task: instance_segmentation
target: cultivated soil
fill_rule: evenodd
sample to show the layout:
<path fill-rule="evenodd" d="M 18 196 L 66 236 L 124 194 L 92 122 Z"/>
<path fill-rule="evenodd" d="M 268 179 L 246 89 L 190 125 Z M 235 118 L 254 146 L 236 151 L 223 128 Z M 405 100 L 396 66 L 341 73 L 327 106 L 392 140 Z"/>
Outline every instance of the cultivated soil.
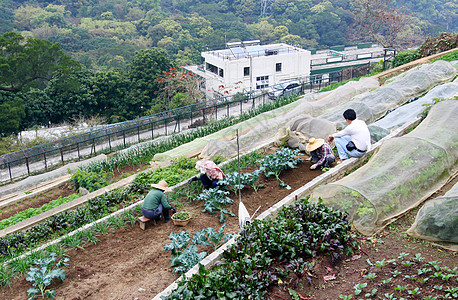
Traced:
<path fill-rule="evenodd" d="M 66 278 L 64 282 L 55 282 L 50 288 L 56 290 L 56 299 L 151 299 L 180 276 L 172 273 L 170 265 L 171 254 L 162 248 L 171 241 L 167 238 L 171 232 L 177 232 L 188 229 L 191 235 L 204 228 L 212 227 L 217 231 L 221 226 L 217 216 L 202 212 L 202 203 L 185 201 L 185 206 L 193 215 L 191 222 L 185 227 L 177 227 L 170 222 L 147 227 L 145 231 L 140 230 L 137 222 L 134 226 L 128 225 L 99 237 L 97 244 L 87 244 L 81 249 L 70 250 L 68 254 L 70 259 L 69 266 L 65 268 Z M 372 238 L 359 238 L 362 252 L 356 252 L 355 256 L 346 258 L 333 267 L 327 258 L 319 257 L 315 259 L 316 264 L 312 272 L 312 285 L 304 281 L 297 283 L 287 281 L 274 288 L 268 295 L 268 299 L 293 299 L 288 292 L 288 287 L 297 290 L 303 299 L 339 299 L 339 295 L 353 293 L 355 284 L 368 281 L 362 276 L 368 272 L 373 272 L 367 262 L 367 258 L 373 263 L 378 260 L 396 258 L 403 252 L 421 253 L 425 261 L 438 260 L 452 268 L 456 265 L 457 257 L 455 253 L 435 246 L 427 242 L 410 238 L 404 233 L 415 217 L 415 211 L 411 211 Z M 293 190 L 299 188 L 317 176 L 323 174 L 321 170 L 310 171 L 310 162 L 302 162 L 297 169 L 282 172 L 281 179 L 291 186 L 291 190 L 280 188 L 278 181 L 260 177 L 260 183 L 266 185 L 256 193 L 250 188 L 242 189 L 242 200 L 251 215 L 261 206 L 257 214 L 261 213 L 286 196 Z M 1 289 L 1 299 L 27 299 L 26 292 L 32 285 L 25 280 L 24 275 L 13 281 L 11 287 Z M 233 233 L 239 230 L 238 219 L 234 217 L 227 217 L 225 233 Z M 230 197 L 236 201 L 226 207 L 236 214 L 238 208 L 238 196 L 231 194 Z M 444 193 L 452 186 L 452 182 L 438 192 L 434 197 Z M 199 248 L 199 251 L 212 252 L 211 248 Z M 335 279 L 325 280 L 327 275 L 334 275 Z M 396 291 L 391 287 L 391 293 Z"/>
<path fill-rule="evenodd" d="M 58 187 L 52 189 L 39 195 L 20 201 L 5 207 L 0 210 L 0 220 L 6 219 L 16 214 L 21 211 L 25 210 L 29 208 L 38 208 L 50 202 L 59 198 L 59 197 L 63 198 L 75 193 L 76 192 L 73 186 L 70 182 L 67 182 L 62 185 Z M 124 166 L 117 169 L 113 171 L 113 176 L 109 179 L 113 182 L 116 182 L 125 177 L 130 175 L 135 174 L 146 169 L 150 167 L 149 165 L 138 165 L 134 166 Z"/>

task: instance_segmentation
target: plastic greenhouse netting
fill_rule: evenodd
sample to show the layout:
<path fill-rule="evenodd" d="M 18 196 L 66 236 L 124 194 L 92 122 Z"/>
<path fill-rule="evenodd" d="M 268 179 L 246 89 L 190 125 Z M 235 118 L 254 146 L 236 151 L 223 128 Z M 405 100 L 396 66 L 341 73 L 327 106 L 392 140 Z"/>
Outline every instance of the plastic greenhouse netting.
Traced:
<path fill-rule="evenodd" d="M 369 127 L 373 142 L 376 142 L 389 134 L 393 130 L 414 119 L 426 109 L 425 105 L 433 103 L 435 98 L 449 99 L 458 96 L 458 82 L 454 81 L 454 82 L 444 84 L 437 86 L 431 90 L 425 95 L 417 100 L 402 106 L 396 109 L 381 119 L 373 123 Z"/>
<path fill-rule="evenodd" d="M 443 196 L 427 201 L 418 212 L 414 223 L 407 233 L 413 237 L 438 242 L 451 242 L 457 244 L 456 247 L 458 251 L 458 182 L 446 193 Z"/>
<path fill-rule="evenodd" d="M 239 138 L 240 150 L 242 152 L 250 150 L 274 137 L 278 132 L 288 126 L 287 123 L 296 119 L 301 118 L 305 115 L 310 116 L 317 116 L 328 110 L 336 104 L 348 102 L 355 96 L 361 93 L 367 92 L 379 86 L 378 81 L 372 78 L 363 78 L 358 81 L 352 81 L 325 95 L 313 101 L 308 101 L 300 100 L 288 109 L 283 109 L 282 113 L 275 112 L 275 116 L 270 112 L 264 113 L 248 121 L 255 125 L 243 131 Z M 230 139 L 226 136 L 222 139 L 211 139 L 200 154 L 200 158 L 210 159 L 216 155 L 219 155 L 228 158 L 235 156 L 237 147 L 235 138 Z M 314 130 L 322 134 L 321 126 L 322 122 L 315 122 L 307 127 Z M 329 134 L 335 131 L 334 124 L 328 124 L 326 128 L 330 126 Z M 236 128 L 242 125 L 236 125 L 229 131 L 233 134 Z M 310 137 L 310 132 L 303 134 L 307 137 Z"/>
<path fill-rule="evenodd" d="M 422 95 L 435 86 L 453 80 L 457 73 L 456 68 L 448 62 L 444 61 L 437 61 L 431 64 L 426 64 L 397 76 L 388 83 L 366 95 L 356 98 L 349 102 L 339 106 L 335 106 L 334 109 L 321 116 L 322 118 L 335 123 L 338 130 L 344 128 L 347 124 L 342 117 L 343 111 L 350 108 L 356 111 L 358 119 L 364 120 L 368 124 L 372 123 L 385 115 L 389 111 L 394 109 L 407 102 L 408 100 Z"/>
<path fill-rule="evenodd" d="M 348 212 L 354 227 L 363 234 L 370 235 L 380 230 L 395 217 L 416 206 L 423 201 L 447 181 L 446 180 L 456 171 L 458 152 L 458 100 L 448 100 L 435 104 L 424 121 L 412 132 L 402 137 L 390 139 L 383 143 L 367 164 L 342 179 L 335 182 L 317 187 L 312 193 L 310 201 L 315 202 L 321 198 L 325 204 Z"/>

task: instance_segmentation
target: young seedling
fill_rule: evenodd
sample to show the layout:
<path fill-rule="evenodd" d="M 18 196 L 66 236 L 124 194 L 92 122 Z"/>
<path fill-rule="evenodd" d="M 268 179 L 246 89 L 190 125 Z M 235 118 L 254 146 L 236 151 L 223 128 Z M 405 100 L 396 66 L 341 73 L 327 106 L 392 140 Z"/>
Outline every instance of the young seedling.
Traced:
<path fill-rule="evenodd" d="M 364 287 L 365 288 L 367 285 L 367 283 L 359 283 L 361 284 L 356 284 L 354 287 L 355 291 L 355 295 L 357 295 L 361 294 L 361 293 Z"/>
<path fill-rule="evenodd" d="M 413 265 L 414 263 L 410 261 L 406 260 L 408 261 L 405 261 L 401 262 L 401 264 L 407 267 Z"/>
<path fill-rule="evenodd" d="M 362 276 L 367 278 L 370 279 L 374 279 L 378 276 L 374 273 L 367 273 L 369 274 Z"/>
<path fill-rule="evenodd" d="M 379 267 L 381 270 L 386 264 L 386 260 L 384 259 L 381 261 L 376 261 L 376 267 Z"/>
<path fill-rule="evenodd" d="M 339 295 L 339 298 L 342 299 L 347 300 L 352 299 L 352 295 Z"/>
<path fill-rule="evenodd" d="M 420 283 L 425 283 L 429 280 L 428 276 L 427 278 L 421 279 L 417 279 L 416 281 Z"/>
<path fill-rule="evenodd" d="M 387 283 L 391 282 L 392 278 L 391 277 L 389 278 L 381 281 L 379 282 L 383 285 L 389 284 Z"/>
<path fill-rule="evenodd" d="M 400 291 L 404 291 L 408 288 L 405 286 L 397 285 L 397 287 L 395 287 L 395 289 Z"/>
<path fill-rule="evenodd" d="M 442 280 L 448 281 L 448 280 L 455 275 L 452 274 L 442 274 Z"/>
<path fill-rule="evenodd" d="M 445 293 L 446 291 L 447 293 L 445 296 L 446 300 L 447 299 L 451 297 L 454 298 L 458 298 L 458 287 L 454 287 L 456 288 L 449 288 L 445 289 Z"/>
<path fill-rule="evenodd" d="M 385 293 L 384 295 L 387 300 L 392 300 L 397 299 L 395 298 L 393 293 L 391 294 Z"/>
<path fill-rule="evenodd" d="M 418 287 L 413 290 L 409 290 L 407 291 L 409 295 L 419 295 L 421 293 L 419 288 Z"/>
<path fill-rule="evenodd" d="M 376 294 L 378 290 L 375 288 L 374 287 L 370 293 L 366 293 L 365 296 L 367 298 L 372 298 Z"/>
<path fill-rule="evenodd" d="M 419 262 L 425 259 L 424 258 L 424 257 L 421 256 L 421 253 L 418 253 L 416 254 L 414 259 Z"/>
<path fill-rule="evenodd" d="M 401 274 L 401 272 L 397 270 L 394 270 L 392 273 L 394 278 Z"/>
<path fill-rule="evenodd" d="M 421 275 L 426 274 L 432 271 L 432 269 L 430 268 L 423 268 L 421 269 L 417 269 L 417 275 Z"/>
<path fill-rule="evenodd" d="M 437 271 L 441 270 L 440 269 L 440 266 L 438 265 L 442 262 L 435 260 L 437 261 L 431 261 L 427 263 L 429 264 Z"/>
<path fill-rule="evenodd" d="M 407 256 L 410 254 L 408 253 L 403 253 L 405 252 L 401 253 L 400 254 L 398 257 L 401 261 L 402 260 Z"/>

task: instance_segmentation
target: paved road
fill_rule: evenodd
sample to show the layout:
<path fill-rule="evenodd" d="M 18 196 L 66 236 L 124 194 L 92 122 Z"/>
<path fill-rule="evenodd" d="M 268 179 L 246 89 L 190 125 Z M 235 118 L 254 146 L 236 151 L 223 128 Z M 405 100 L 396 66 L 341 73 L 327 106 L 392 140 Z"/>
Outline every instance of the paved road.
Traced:
<path fill-rule="evenodd" d="M 95 146 L 95 153 L 91 143 L 84 147 L 80 144 L 79 155 L 76 146 L 70 151 L 66 151 L 63 155 L 65 163 L 73 161 L 78 161 L 78 157 L 91 157 L 104 151 L 107 152 L 112 148 L 124 148 L 124 144 L 129 145 L 136 144 L 142 141 L 152 140 L 153 137 L 151 129 L 145 130 L 138 132 L 136 129 L 128 135 L 127 133 L 124 140 L 121 132 L 116 138 L 109 138 L 100 139 Z M 217 109 L 213 109 L 213 112 L 209 112 L 206 116 L 209 120 L 218 120 L 230 117 L 240 116 L 241 112 L 246 112 L 263 104 L 270 102 L 267 96 L 244 102 L 236 103 L 229 107 L 225 106 Z M 10 176 L 14 179 L 25 177 L 29 174 L 24 160 L 20 165 L 8 167 L 4 165 L 0 166 L 0 184 L 4 184 L 10 182 Z M 167 126 L 162 125 L 154 128 L 154 140 L 159 137 L 176 133 L 186 131 L 191 124 L 191 120 L 187 119 L 167 124 Z M 29 169 L 30 173 L 37 173 L 46 170 L 44 157 L 40 156 L 33 161 L 29 161 Z M 46 160 L 46 164 L 47 168 L 54 168 L 58 166 L 62 166 L 62 158 L 59 151 L 52 156 L 47 153 Z M 197 121 L 194 117 L 193 122 Z"/>

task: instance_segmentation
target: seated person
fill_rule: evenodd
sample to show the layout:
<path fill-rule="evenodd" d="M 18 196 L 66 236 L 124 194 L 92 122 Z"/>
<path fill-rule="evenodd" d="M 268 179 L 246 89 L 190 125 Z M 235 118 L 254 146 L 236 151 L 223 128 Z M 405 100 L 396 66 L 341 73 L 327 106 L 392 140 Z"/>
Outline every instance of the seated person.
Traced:
<path fill-rule="evenodd" d="M 309 169 L 315 169 L 318 167 L 323 167 L 330 168 L 332 163 L 335 162 L 335 157 L 333 152 L 331 148 L 328 144 L 324 142 L 324 139 L 316 139 L 312 137 L 306 146 L 306 151 L 310 153 L 311 157 L 310 159 L 313 164 Z"/>
<path fill-rule="evenodd" d="M 162 180 L 157 184 L 152 184 L 153 190 L 150 191 L 144 199 L 142 207 L 142 212 L 145 217 L 149 219 L 154 219 L 159 220 L 162 213 L 164 214 L 165 222 L 172 220 L 169 214 L 169 210 L 176 212 L 176 209 L 168 203 L 165 193 L 171 191 L 167 184 L 166 180 Z"/>
<path fill-rule="evenodd" d="M 226 176 L 221 169 L 212 161 L 208 160 L 201 160 L 196 162 L 196 169 L 200 171 L 201 174 L 190 179 L 188 183 L 198 180 L 200 180 L 204 186 L 205 189 L 216 188 L 218 184 L 218 180 L 222 179 Z"/>
<path fill-rule="evenodd" d="M 343 114 L 343 116 L 349 125 L 342 130 L 334 134 L 329 136 L 328 142 L 331 143 L 335 138 L 335 143 L 339 156 L 342 161 L 348 159 L 349 156 L 358 158 L 362 156 L 371 149 L 371 138 L 369 130 L 365 122 L 361 120 L 356 120 L 356 112 L 352 109 L 347 109 Z"/>

